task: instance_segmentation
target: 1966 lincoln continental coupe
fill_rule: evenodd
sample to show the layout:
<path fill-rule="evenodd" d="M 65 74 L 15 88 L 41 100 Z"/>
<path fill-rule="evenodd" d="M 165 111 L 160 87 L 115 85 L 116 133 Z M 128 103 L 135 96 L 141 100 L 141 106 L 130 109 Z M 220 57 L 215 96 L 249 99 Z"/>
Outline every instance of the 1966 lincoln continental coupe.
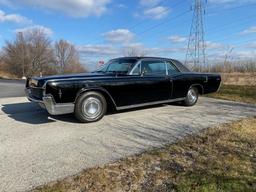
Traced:
<path fill-rule="evenodd" d="M 119 110 L 180 101 L 186 106 L 191 106 L 195 105 L 200 95 L 216 92 L 220 86 L 221 80 L 221 76 L 217 74 L 197 73 L 191 72 L 177 60 L 161 58 L 147 57 L 125 57 L 111 60 L 95 72 L 82 74 L 40 77 L 36 77 L 28 79 L 26 85 L 26 93 L 29 100 L 40 104 L 44 108 L 52 115 L 59 115 L 63 114 L 74 113 L 78 120 L 82 122 L 94 122 L 100 120 L 105 114 L 108 108 L 112 108 Z"/>

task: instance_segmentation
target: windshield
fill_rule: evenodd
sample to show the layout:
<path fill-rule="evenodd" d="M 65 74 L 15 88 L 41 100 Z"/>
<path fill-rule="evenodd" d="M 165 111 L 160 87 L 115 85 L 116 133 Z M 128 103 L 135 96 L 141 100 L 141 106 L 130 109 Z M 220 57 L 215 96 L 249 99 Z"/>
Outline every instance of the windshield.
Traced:
<path fill-rule="evenodd" d="M 97 72 L 107 73 L 111 73 L 126 74 L 131 71 L 137 61 L 136 59 L 113 59 L 115 60 L 111 60 L 103 66 L 101 67 L 103 68 L 98 69 Z"/>

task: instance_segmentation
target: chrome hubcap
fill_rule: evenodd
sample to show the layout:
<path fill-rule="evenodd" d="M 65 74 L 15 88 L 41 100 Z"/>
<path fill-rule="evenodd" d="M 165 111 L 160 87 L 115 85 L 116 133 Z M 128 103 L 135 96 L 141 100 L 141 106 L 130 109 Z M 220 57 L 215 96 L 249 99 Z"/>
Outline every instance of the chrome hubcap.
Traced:
<path fill-rule="evenodd" d="M 102 108 L 102 104 L 99 99 L 92 97 L 90 97 L 86 99 L 83 103 L 83 108 L 82 110 L 85 116 L 89 118 L 93 119 L 99 116 L 101 112 Z"/>
<path fill-rule="evenodd" d="M 190 89 L 188 93 L 188 99 L 190 103 L 195 103 L 197 99 L 197 94 L 195 90 L 194 89 Z"/>

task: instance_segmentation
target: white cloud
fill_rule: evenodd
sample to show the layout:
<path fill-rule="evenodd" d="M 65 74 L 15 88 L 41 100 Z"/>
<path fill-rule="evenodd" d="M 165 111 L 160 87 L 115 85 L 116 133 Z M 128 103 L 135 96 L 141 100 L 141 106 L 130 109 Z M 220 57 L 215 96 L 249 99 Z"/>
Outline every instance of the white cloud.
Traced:
<path fill-rule="evenodd" d="M 121 47 L 117 47 L 112 44 L 112 45 L 107 44 L 93 45 L 86 45 L 78 46 L 77 48 L 81 55 L 89 57 L 100 56 L 100 57 L 104 56 L 113 57 L 117 57 L 125 55 L 132 50 L 136 52 L 139 55 L 141 55 L 147 52 L 148 52 L 149 48 L 144 47 L 142 44 L 138 43 L 130 43 L 132 44 L 127 44 Z"/>
<path fill-rule="evenodd" d="M 16 33 L 21 32 L 25 33 L 30 32 L 36 29 L 40 30 L 41 31 L 46 35 L 48 36 L 52 36 L 53 35 L 53 31 L 49 28 L 39 25 L 33 25 L 35 26 L 25 27 L 27 28 L 16 29 L 15 31 Z"/>
<path fill-rule="evenodd" d="M 4 11 L 0 10 L 0 22 L 12 22 L 17 23 L 21 24 L 19 23 L 24 23 L 29 24 L 27 23 L 32 23 L 32 21 L 23 16 L 22 16 L 18 14 L 6 14 Z"/>
<path fill-rule="evenodd" d="M 113 30 L 105 33 L 103 35 L 106 40 L 112 43 L 128 43 L 132 41 L 134 39 L 135 35 L 135 34 L 131 32 L 127 29 L 115 29 L 117 30 Z"/>
<path fill-rule="evenodd" d="M 254 50 L 250 51 L 238 51 L 233 53 L 232 56 L 234 58 L 242 59 L 246 59 L 255 58 L 256 56 L 256 51 Z"/>
<path fill-rule="evenodd" d="M 155 6 L 162 1 L 160 0 L 140 0 L 140 4 L 143 6 L 150 7 Z"/>
<path fill-rule="evenodd" d="M 28 6 L 39 7 L 42 9 L 48 10 L 59 11 L 74 17 L 79 17 L 96 16 L 100 16 L 107 11 L 107 6 L 110 2 L 110 0 L 20 0 L 16 3 L 12 3 L 11 0 L 0 0 L 0 3 L 11 4 L 16 4 Z"/>
<path fill-rule="evenodd" d="M 206 41 L 205 43 L 206 49 L 219 49 L 224 48 L 224 45 L 220 43 L 210 41 Z"/>
<path fill-rule="evenodd" d="M 158 7 L 149 8 L 144 10 L 144 15 L 147 17 L 154 19 L 161 19 L 169 14 L 170 10 L 169 8 L 161 6 L 156 6 Z"/>
<path fill-rule="evenodd" d="M 240 33 L 241 35 L 245 35 L 249 34 L 256 33 L 256 26 L 253 26 L 245 30 Z"/>
<path fill-rule="evenodd" d="M 167 7 L 163 6 L 161 6 L 161 0 L 140 0 L 140 4 L 143 10 L 142 11 L 143 14 L 142 14 L 139 12 L 135 13 L 136 18 L 137 17 L 141 17 L 139 16 L 143 15 L 148 18 L 155 19 L 161 19 L 168 15 L 170 13 L 171 9 Z"/>
<path fill-rule="evenodd" d="M 187 41 L 187 37 L 185 37 L 177 35 L 173 35 L 169 37 L 168 36 L 168 40 L 169 40 L 173 43 L 183 43 Z"/>
<path fill-rule="evenodd" d="M 132 54 L 132 56 L 140 56 L 144 56 L 148 54 L 153 51 L 150 51 L 150 48 L 146 48 L 143 44 L 139 43 L 132 43 L 127 45 L 123 47 L 122 48 L 122 55 L 127 56 L 131 56 L 130 54 Z"/>
<path fill-rule="evenodd" d="M 100 58 L 105 57 L 113 57 L 128 56 L 132 53 L 138 56 L 162 56 L 167 57 L 171 54 L 182 53 L 182 54 L 186 51 L 186 47 L 175 48 L 171 48 L 151 47 L 147 47 L 141 43 L 136 42 L 138 43 L 131 43 L 121 46 L 116 46 L 112 44 L 88 45 L 82 45 L 77 47 L 77 48 L 81 55 L 87 58 L 91 58 L 100 57 Z"/>
<path fill-rule="evenodd" d="M 97 56 L 103 56 L 101 55 L 107 56 L 111 56 L 118 55 L 119 51 L 120 50 L 116 49 L 113 45 L 84 45 L 80 46 L 77 46 L 78 51 L 82 54 L 88 56 L 96 55 Z"/>
<path fill-rule="evenodd" d="M 250 43 L 244 46 L 247 48 L 252 49 L 256 49 L 256 41 Z"/>

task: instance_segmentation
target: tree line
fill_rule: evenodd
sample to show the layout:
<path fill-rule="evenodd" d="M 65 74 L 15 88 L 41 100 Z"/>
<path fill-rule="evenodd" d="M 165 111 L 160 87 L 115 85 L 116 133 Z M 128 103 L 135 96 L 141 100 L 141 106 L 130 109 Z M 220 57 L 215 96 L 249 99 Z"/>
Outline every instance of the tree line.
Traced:
<path fill-rule="evenodd" d="M 63 39 L 53 42 L 51 40 L 42 29 L 38 28 L 24 32 L 17 32 L 13 41 L 6 41 L 4 47 L 0 51 L 0 73 L 3 72 L 9 74 L 9 76 L 18 78 L 36 76 L 42 76 L 55 74 L 74 73 L 84 72 L 86 71 L 85 67 L 81 63 L 79 53 L 73 44 Z M 250 60 L 246 60 L 228 61 L 227 58 L 222 62 L 215 62 L 207 63 L 207 65 L 199 68 L 193 67 L 193 65 L 188 65 L 193 71 L 229 73 L 236 72 L 256 72 L 256 62 L 254 59 Z M 148 54 L 135 48 L 130 48 L 123 52 L 123 56 L 144 56 Z"/>
<path fill-rule="evenodd" d="M 67 41 L 62 39 L 55 42 L 52 42 L 50 38 L 46 35 L 44 31 L 40 29 L 35 29 L 24 32 L 18 32 L 14 40 L 12 41 L 6 41 L 4 46 L 1 51 L 0 56 L 0 70 L 6 72 L 15 76 L 19 78 L 24 77 L 39 76 L 56 74 L 73 73 L 84 72 L 86 70 L 82 64 L 81 65 L 79 54 L 74 45 Z"/>

